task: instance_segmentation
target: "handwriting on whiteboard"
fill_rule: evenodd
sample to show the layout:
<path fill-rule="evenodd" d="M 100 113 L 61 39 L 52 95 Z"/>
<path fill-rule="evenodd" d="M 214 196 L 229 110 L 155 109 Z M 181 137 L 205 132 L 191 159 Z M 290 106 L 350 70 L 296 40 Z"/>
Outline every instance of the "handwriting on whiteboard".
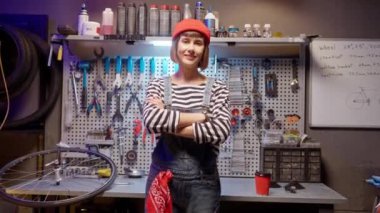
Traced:
<path fill-rule="evenodd" d="M 357 77 L 376 76 L 380 76 L 380 44 L 373 42 L 345 42 L 341 43 L 337 42 L 331 43 L 331 44 L 327 42 L 319 44 L 315 49 L 313 59 L 315 63 L 313 67 L 320 71 L 320 76 L 324 78 Z"/>

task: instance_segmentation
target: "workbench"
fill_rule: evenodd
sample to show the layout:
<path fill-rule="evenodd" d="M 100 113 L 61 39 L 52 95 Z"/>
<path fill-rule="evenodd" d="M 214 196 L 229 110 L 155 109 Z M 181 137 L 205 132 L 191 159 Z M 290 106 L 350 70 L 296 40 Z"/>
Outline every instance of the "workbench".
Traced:
<path fill-rule="evenodd" d="M 291 193 L 285 190 L 284 187 L 287 183 L 277 183 L 282 187 L 278 188 L 270 188 L 269 196 L 256 195 L 254 178 L 239 178 L 221 177 L 221 189 L 222 209 L 223 207 L 223 203 L 232 202 L 245 202 L 244 206 L 250 205 L 252 206 L 265 203 L 264 205 L 284 204 L 293 204 L 294 206 L 299 205 L 303 207 L 309 206 L 317 212 L 333 212 L 334 203 L 335 204 L 346 202 L 346 198 L 324 184 L 322 183 L 300 183 L 305 189 L 296 190 L 296 193 Z M 140 178 L 128 178 L 121 176 L 119 176 L 114 183 L 112 187 L 101 195 L 105 197 L 130 198 L 145 198 L 145 189 L 146 177 Z"/>

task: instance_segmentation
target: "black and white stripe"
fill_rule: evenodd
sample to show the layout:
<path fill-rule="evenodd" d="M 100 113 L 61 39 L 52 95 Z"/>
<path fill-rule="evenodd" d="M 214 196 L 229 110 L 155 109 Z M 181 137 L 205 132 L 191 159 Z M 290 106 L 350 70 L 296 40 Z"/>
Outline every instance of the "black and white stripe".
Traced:
<path fill-rule="evenodd" d="M 223 82 L 216 80 L 212 87 L 211 93 L 209 118 L 211 118 L 209 122 L 193 124 L 195 142 L 200 143 L 209 143 L 214 145 L 216 154 L 219 150 L 219 144 L 224 142 L 230 134 L 230 121 L 231 117 L 229 107 L 229 92 L 226 86 Z M 154 132 L 158 138 L 162 132 L 174 133 L 179 121 L 179 111 L 164 109 L 159 109 L 151 104 L 145 103 L 143 117 L 145 126 L 146 126 L 149 132 Z M 180 85 L 172 84 L 172 106 L 176 108 L 199 110 L 202 108 L 205 84 L 197 85 Z M 153 97 L 151 96 L 161 97 L 164 101 L 164 82 L 163 78 L 158 78 L 151 81 L 147 89 L 147 93 L 146 97 Z"/>

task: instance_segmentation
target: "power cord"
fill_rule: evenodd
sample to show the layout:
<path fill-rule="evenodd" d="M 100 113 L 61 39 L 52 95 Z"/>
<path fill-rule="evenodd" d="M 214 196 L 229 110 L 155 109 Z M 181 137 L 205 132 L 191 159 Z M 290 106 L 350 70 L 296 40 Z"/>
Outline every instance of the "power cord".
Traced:
<path fill-rule="evenodd" d="M 8 117 L 10 106 L 10 99 L 7 84 L 3 67 L 2 63 L 1 48 L 1 40 L 0 43 L 0 70 L 4 86 L 6 97 L 7 104 L 6 111 L 6 112 L 0 126 L 0 129 L 1 131 Z"/>

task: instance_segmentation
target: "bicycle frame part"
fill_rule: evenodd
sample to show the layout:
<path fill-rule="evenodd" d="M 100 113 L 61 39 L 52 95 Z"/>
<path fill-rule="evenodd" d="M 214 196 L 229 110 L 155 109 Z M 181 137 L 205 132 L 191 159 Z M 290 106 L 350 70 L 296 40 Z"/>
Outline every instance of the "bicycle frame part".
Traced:
<path fill-rule="evenodd" d="M 69 205 L 93 198 L 107 189 L 112 185 L 117 175 L 117 168 L 113 161 L 105 155 L 98 152 L 77 148 L 60 148 L 31 153 L 11 161 L 0 169 L 0 197 L 7 201 L 17 205 L 25 206 L 35 208 L 45 208 Z M 98 171 L 106 169 L 110 171 L 110 176 L 100 178 Z M 39 169 L 34 165 L 40 160 L 43 160 L 43 168 Z"/>

